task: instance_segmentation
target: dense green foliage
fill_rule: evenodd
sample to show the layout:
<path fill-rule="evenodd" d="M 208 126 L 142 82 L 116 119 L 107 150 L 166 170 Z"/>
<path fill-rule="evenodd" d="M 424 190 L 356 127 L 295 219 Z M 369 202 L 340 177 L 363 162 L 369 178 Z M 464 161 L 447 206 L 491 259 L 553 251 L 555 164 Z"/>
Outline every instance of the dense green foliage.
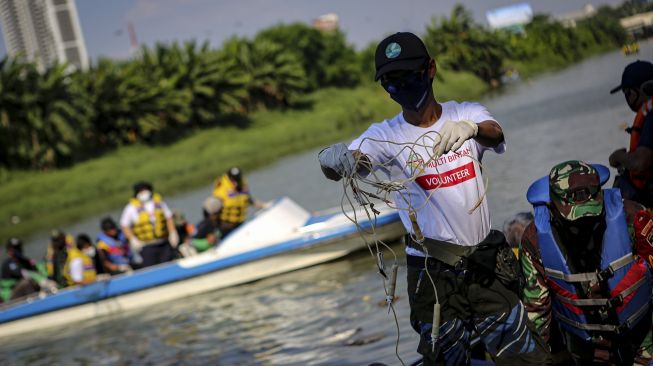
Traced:
<path fill-rule="evenodd" d="M 474 23 L 471 13 L 459 5 L 454 8 L 450 17 L 433 20 L 426 30 L 425 43 L 440 65 L 449 69 L 469 71 L 487 82 L 497 83 L 507 67 L 510 66 L 510 60 L 530 61 L 544 58 L 553 59 L 554 63 L 566 63 L 577 60 L 586 55 L 600 49 L 619 47 L 624 42 L 625 34 L 618 21 L 617 10 L 607 7 L 600 8 L 596 15 L 578 23 L 575 28 L 567 28 L 545 15 L 536 15 L 530 23 L 525 26 L 523 32 L 517 32 L 506 30 L 489 30 Z"/>
<path fill-rule="evenodd" d="M 69 168 L 46 171 L 13 171 L 0 179 L 0 238 L 27 235 L 37 230 L 56 227 L 119 207 L 129 199 L 133 182 L 144 179 L 153 182 L 156 190 L 167 196 L 192 188 L 205 186 L 231 166 L 238 165 L 247 171 L 265 164 L 278 157 L 347 138 L 365 129 L 371 123 L 398 112 L 399 108 L 395 103 L 390 103 L 383 89 L 377 85 L 367 83 L 355 88 L 324 88 L 301 97 L 299 103 L 310 104 L 312 108 L 298 108 L 278 110 L 264 110 L 251 113 L 249 128 L 230 127 L 215 127 L 189 133 L 184 139 L 162 146 L 150 146 L 138 143 L 109 152 L 98 158 L 79 163 Z M 436 81 L 435 87 L 440 97 L 447 99 L 479 98 L 488 89 L 483 81 L 468 73 L 444 71 L 446 82 Z M 20 224 L 10 224 L 10 217 L 20 217 Z"/>
<path fill-rule="evenodd" d="M 133 143 L 163 144 L 172 142 L 198 128 L 217 126 L 246 128 L 251 122 L 248 116 L 253 111 L 310 107 L 299 96 L 326 87 L 355 87 L 373 74 L 374 43 L 360 52 L 355 51 L 340 31 L 322 33 L 306 24 L 276 25 L 260 32 L 253 39 L 231 38 L 216 50 L 194 42 L 163 44 L 142 48 L 138 55 L 127 61 L 98 60 L 88 71 L 71 71 L 64 65 L 54 65 L 43 71 L 20 58 L 0 60 L 0 169 L 32 169 L 43 170 L 67 166 Z M 506 69 L 544 60 L 551 65 L 564 65 L 599 50 L 619 46 L 626 38 L 618 22 L 619 17 L 641 9 L 635 2 L 616 9 L 602 7 L 595 16 L 579 23 L 575 28 L 566 28 L 547 16 L 537 15 L 521 34 L 487 29 L 475 23 L 470 13 L 461 6 L 456 6 L 449 17 L 436 19 L 425 28 L 424 40 L 441 69 L 469 72 L 495 87 Z"/>

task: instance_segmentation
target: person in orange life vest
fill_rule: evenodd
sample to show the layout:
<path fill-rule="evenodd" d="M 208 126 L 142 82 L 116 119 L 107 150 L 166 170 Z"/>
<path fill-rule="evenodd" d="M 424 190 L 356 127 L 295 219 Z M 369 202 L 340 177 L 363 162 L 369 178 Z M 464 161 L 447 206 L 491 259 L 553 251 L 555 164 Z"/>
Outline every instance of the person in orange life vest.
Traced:
<path fill-rule="evenodd" d="M 258 209 L 267 208 L 267 204 L 254 199 L 251 194 L 247 183 L 240 168 L 236 167 L 232 167 L 214 183 L 213 196 L 221 200 L 223 209 L 220 214 L 220 224 L 219 228 L 224 238 L 237 228 L 246 220 L 248 207 L 251 205 Z"/>
<path fill-rule="evenodd" d="M 619 90 L 623 91 L 627 103 L 631 110 L 636 113 L 633 125 L 626 130 L 630 135 L 630 142 L 628 150 L 624 148 L 614 151 L 609 158 L 610 165 L 618 169 L 621 174 L 615 178 L 615 187 L 620 189 L 624 198 L 631 199 L 641 203 L 649 208 L 653 208 L 653 113 L 649 113 L 653 108 L 653 63 L 638 60 L 626 66 L 622 75 L 622 83 L 610 91 L 615 94 Z"/>
<path fill-rule="evenodd" d="M 102 232 L 97 236 L 96 246 L 101 263 L 105 271 L 110 274 L 117 274 L 129 271 L 131 270 L 130 259 L 131 255 L 128 242 L 125 236 L 111 217 L 107 217 L 101 220 L 101 228 Z"/>
<path fill-rule="evenodd" d="M 133 187 L 134 196 L 125 207 L 121 215 L 120 224 L 125 235 L 129 240 L 130 248 L 136 256 L 140 253 L 142 260 L 142 266 L 145 267 L 169 261 L 176 257 L 175 249 L 179 243 L 179 238 L 174 223 L 171 211 L 158 193 L 154 193 L 152 185 L 147 182 L 138 182 Z"/>
<path fill-rule="evenodd" d="M 95 282 L 97 273 L 94 262 L 96 252 L 89 236 L 85 234 L 81 234 L 77 236 L 76 242 L 76 246 L 68 251 L 68 255 L 64 269 L 64 274 L 70 286 L 75 285 L 83 285 Z"/>
<path fill-rule="evenodd" d="M 175 224 L 176 229 L 180 239 L 179 238 L 180 243 L 188 243 L 191 237 L 195 234 L 196 230 L 195 226 L 193 224 L 189 223 L 185 216 L 181 211 L 177 209 L 173 209 L 173 220 Z"/>
<path fill-rule="evenodd" d="M 553 167 L 548 175 L 534 182 L 528 190 L 527 199 L 534 207 L 535 219 L 524 231 L 520 247 L 520 260 L 525 282 L 521 292 L 528 315 L 552 349 L 556 359 L 564 359 L 567 353 L 578 365 L 647 365 L 651 358 L 651 293 L 652 289 L 650 267 L 641 254 L 633 231 L 638 213 L 647 212 L 638 202 L 622 199 L 618 189 L 600 189 L 609 178 L 609 168 L 574 160 L 561 163 Z"/>

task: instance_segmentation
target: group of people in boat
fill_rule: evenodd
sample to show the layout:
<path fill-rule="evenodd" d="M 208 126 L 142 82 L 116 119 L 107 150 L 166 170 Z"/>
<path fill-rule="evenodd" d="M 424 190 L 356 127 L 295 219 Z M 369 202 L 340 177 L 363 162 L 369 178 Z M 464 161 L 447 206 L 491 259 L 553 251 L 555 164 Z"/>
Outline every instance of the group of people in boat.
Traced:
<path fill-rule="evenodd" d="M 177 258 L 191 256 L 216 247 L 221 239 L 236 229 L 245 221 L 249 206 L 263 208 L 266 204 L 254 199 L 240 168 L 232 167 L 215 181 L 211 195 L 204 200 L 202 207 L 203 219 L 195 225 L 190 224 L 179 211 L 172 211 L 151 183 L 143 181 L 133 184 L 133 195 L 124 208 L 118 223 L 111 217 L 104 217 L 100 222 L 100 231 L 94 238 L 83 232 L 74 237 L 58 229 L 52 231 L 43 261 L 37 261 L 26 256 L 21 238 L 9 238 L 6 242 L 6 259 L 2 262 L 0 282 L 0 299 L 5 302 L 23 297 L 42 290 L 53 292 L 63 287 L 88 284 L 96 281 L 99 275 L 111 276 L 167 262 Z"/>

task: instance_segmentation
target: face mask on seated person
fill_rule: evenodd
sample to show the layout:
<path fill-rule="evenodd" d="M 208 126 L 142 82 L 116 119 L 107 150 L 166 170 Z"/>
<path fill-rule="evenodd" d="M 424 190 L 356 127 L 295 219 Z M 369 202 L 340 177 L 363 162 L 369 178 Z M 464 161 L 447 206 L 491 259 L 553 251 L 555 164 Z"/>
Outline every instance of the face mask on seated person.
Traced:
<path fill-rule="evenodd" d="M 92 258 L 95 256 L 96 252 L 95 248 L 91 246 L 92 247 L 88 247 L 83 250 L 83 253 L 89 257 Z"/>
<path fill-rule="evenodd" d="M 137 199 L 143 203 L 148 202 L 151 198 L 153 193 L 148 190 L 145 190 L 140 192 L 137 195 Z"/>
<path fill-rule="evenodd" d="M 410 72 L 397 75 L 382 76 L 382 85 L 389 94 L 392 99 L 402 106 L 403 109 L 414 111 L 419 111 L 427 102 L 433 79 L 429 78 L 428 72 L 428 68 L 421 71 Z"/>

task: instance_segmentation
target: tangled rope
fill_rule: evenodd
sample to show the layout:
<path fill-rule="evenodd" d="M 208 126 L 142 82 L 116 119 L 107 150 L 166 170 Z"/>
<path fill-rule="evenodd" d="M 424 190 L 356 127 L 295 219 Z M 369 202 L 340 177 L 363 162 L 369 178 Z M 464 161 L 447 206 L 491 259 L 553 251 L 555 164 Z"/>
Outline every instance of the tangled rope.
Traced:
<path fill-rule="evenodd" d="M 437 189 L 441 187 L 443 181 L 439 180 L 420 204 L 415 206 L 409 195 L 409 185 L 416 184 L 416 179 L 429 167 L 435 168 L 436 176 L 441 176 L 438 166 L 435 150 L 442 137 L 435 131 L 428 131 L 418 137 L 416 141 L 403 143 L 366 137 L 362 139 L 358 149 L 366 143 L 389 144 L 401 147 L 398 152 L 384 163 L 373 163 L 364 154 L 355 154 L 357 169 L 348 176 L 342 177 L 343 195 L 341 199 L 341 210 L 346 217 L 355 224 L 361 237 L 375 261 L 379 272 L 383 280 L 383 285 L 389 309 L 393 313 L 397 336 L 395 346 L 395 355 L 402 365 L 406 366 L 399 354 L 400 329 L 394 302 L 394 293 L 398 263 L 395 251 L 386 243 L 378 238 L 376 231 L 377 216 L 381 213 L 374 206 L 380 202 L 398 211 L 406 211 L 412 224 L 411 240 L 421 245 L 425 239 L 417 222 L 417 212 L 425 207 Z M 433 288 L 436 300 L 437 321 L 434 320 L 432 337 L 434 346 L 439 333 L 439 300 L 435 282 L 429 271 L 425 271 Z M 394 261 L 389 278 L 383 255 L 383 248 L 387 249 L 392 255 Z M 484 189 L 477 202 L 468 210 L 468 214 L 473 213 L 482 203 L 487 191 L 488 181 L 485 177 Z M 364 228 L 359 222 L 357 206 L 361 208 L 365 217 L 370 224 L 369 229 Z M 483 167 L 480 161 L 471 155 L 456 153 L 459 158 L 470 158 L 482 172 Z M 408 152 L 409 160 L 404 166 L 398 166 L 399 157 Z M 392 175 L 392 169 L 401 169 L 404 179 L 397 179 Z M 422 245 L 422 249 L 425 254 L 425 268 L 427 268 L 428 249 Z M 381 172 L 394 180 L 383 179 Z M 403 204 L 396 204 L 399 200 Z"/>

